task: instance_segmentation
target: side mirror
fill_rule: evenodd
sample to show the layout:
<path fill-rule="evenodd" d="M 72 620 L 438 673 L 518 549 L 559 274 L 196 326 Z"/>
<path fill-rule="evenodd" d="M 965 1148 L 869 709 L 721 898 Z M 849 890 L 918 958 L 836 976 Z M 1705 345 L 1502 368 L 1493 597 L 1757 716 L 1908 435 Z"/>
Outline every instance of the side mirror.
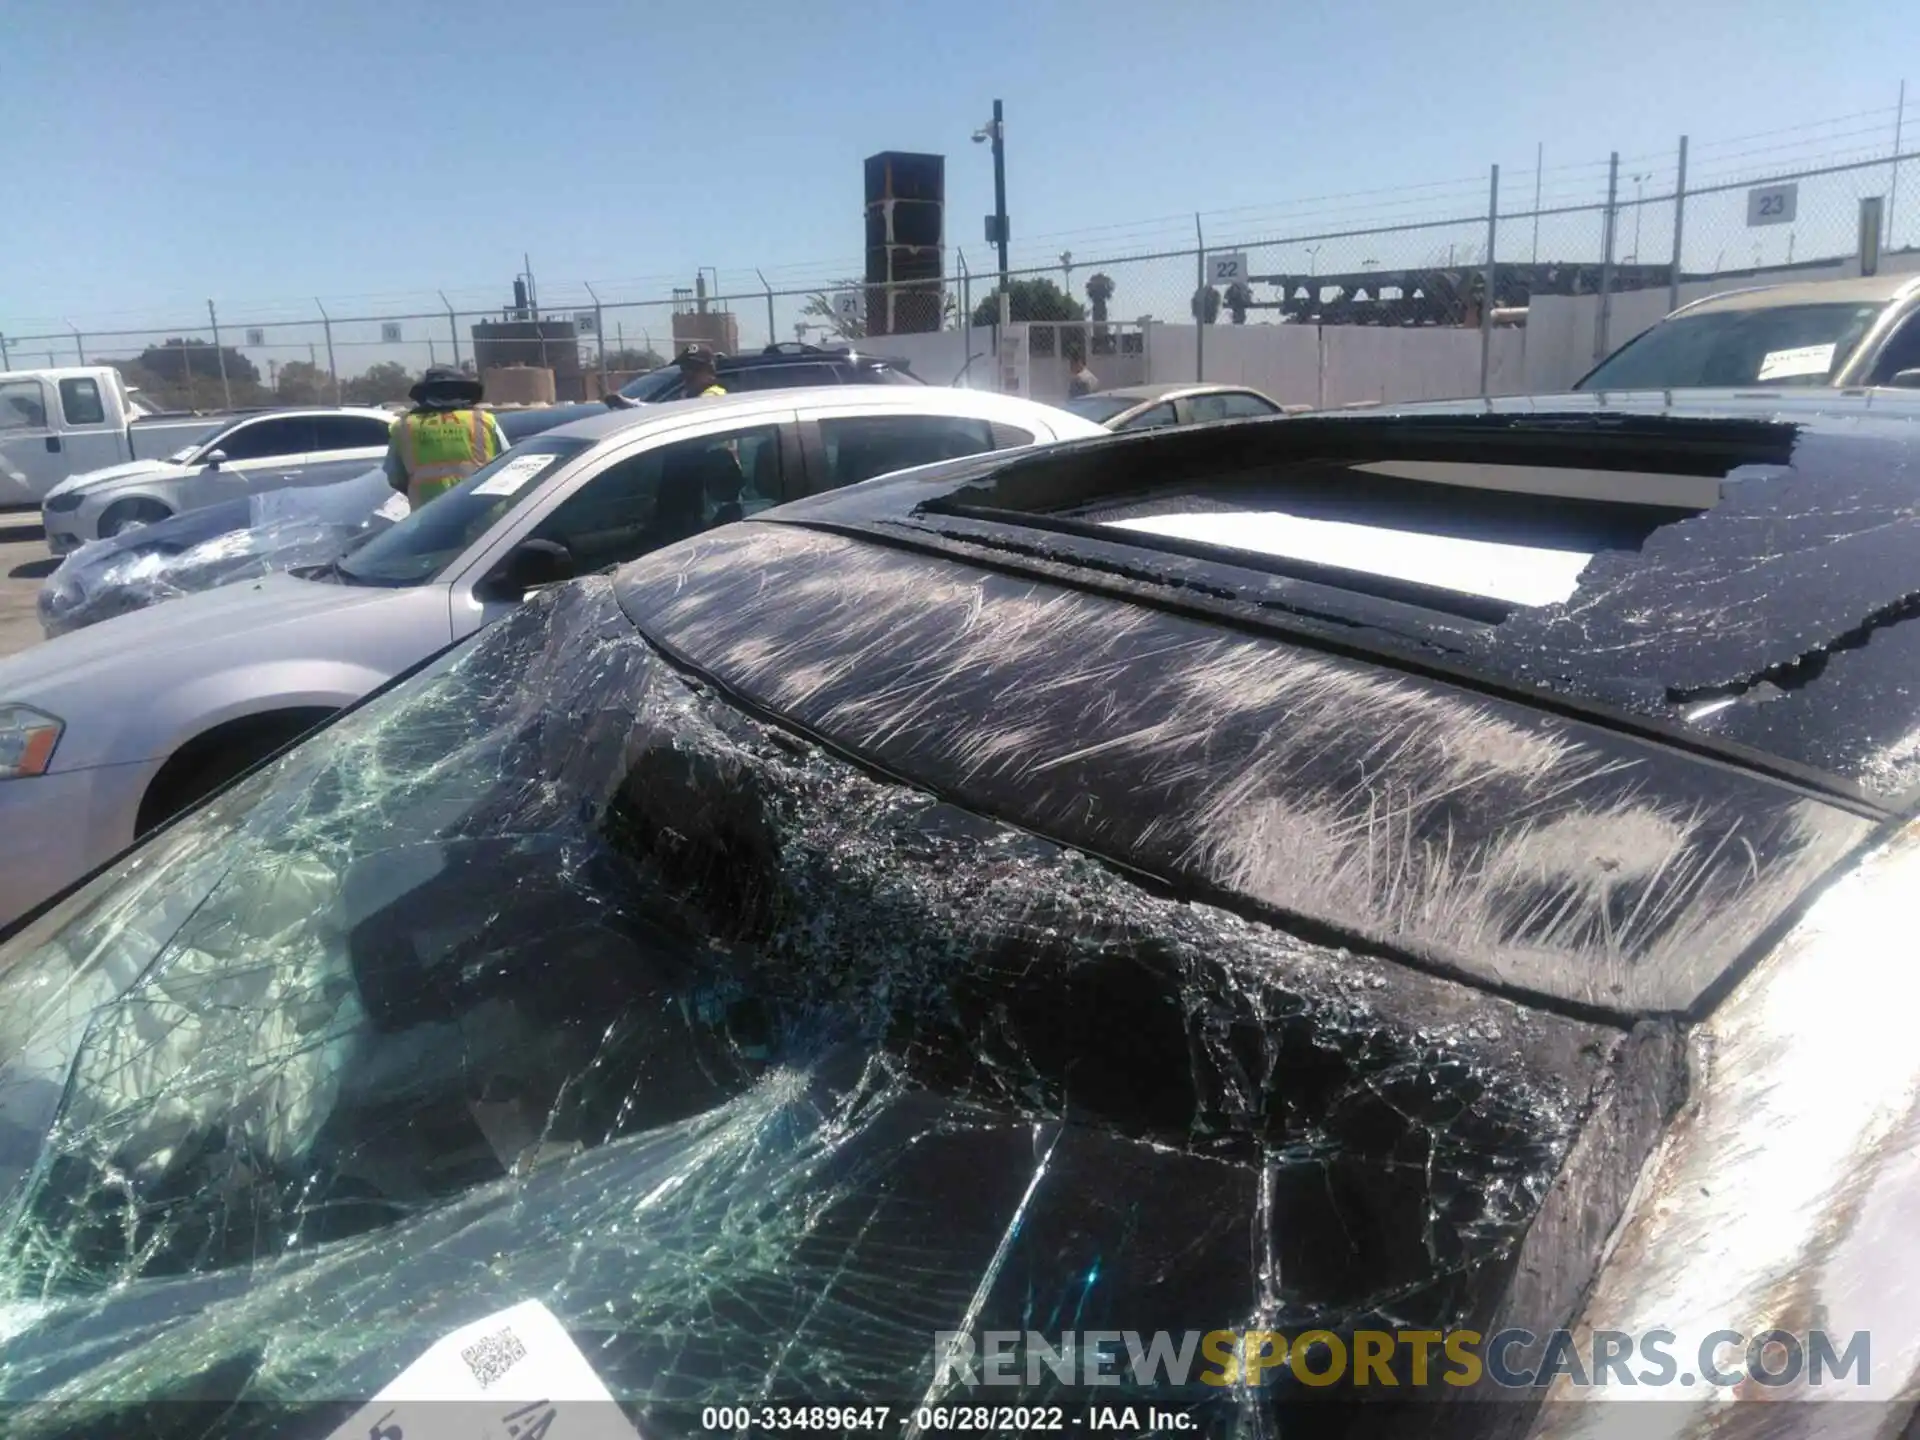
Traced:
<path fill-rule="evenodd" d="M 563 545 L 550 541 L 529 538 L 516 545 L 477 589 L 482 599 L 517 602 L 524 599 L 530 591 L 574 578 L 575 568 L 572 553 Z"/>
<path fill-rule="evenodd" d="M 203 463 L 210 469 L 218 469 L 228 461 L 228 455 L 222 450 L 216 449 L 205 455 Z"/>
<path fill-rule="evenodd" d="M 1887 383 L 1891 386 L 1897 388 L 1905 388 L 1920 389 L 1920 368 L 1909 368 L 1896 372 Z"/>

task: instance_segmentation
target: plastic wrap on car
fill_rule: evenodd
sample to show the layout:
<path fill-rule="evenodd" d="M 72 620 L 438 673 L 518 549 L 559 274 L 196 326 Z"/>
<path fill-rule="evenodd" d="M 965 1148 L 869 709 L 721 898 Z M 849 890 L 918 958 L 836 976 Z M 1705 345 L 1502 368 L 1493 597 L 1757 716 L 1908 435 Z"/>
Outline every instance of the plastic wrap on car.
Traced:
<path fill-rule="evenodd" d="M 1835 864 L 1872 835 L 1872 820 L 1755 775 L 1701 762 L 1617 732 L 1292 643 L 1078 590 L 791 526 L 756 524 L 723 530 L 635 562 L 618 578 L 627 609 L 650 636 L 745 699 L 810 726 L 873 763 L 1052 836 L 1183 878 L 1221 897 L 1268 908 L 1493 984 L 1626 1015 L 1689 1011 Z"/>
<path fill-rule="evenodd" d="M 1660 1091 L 1672 1049 L 1150 889 L 1089 856 L 863 771 L 790 731 L 750 717 L 661 659 L 596 578 L 541 597 L 468 648 L 301 745 L 40 918 L 0 953 L 0 1376 L 13 1434 L 148 1433 L 155 1403 L 219 1395 L 219 1433 L 289 1433 L 289 1409 L 369 1396 L 446 1330 L 527 1298 L 551 1307 L 649 1435 L 692 1434 L 703 1403 L 960 1400 L 934 1384 L 937 1331 L 1441 1328 L 1510 1312 L 1514 1270 L 1531 1276 L 1520 1319 L 1563 1320 L 1653 1133 L 1649 1119 L 1625 1119 L 1611 1149 L 1589 1142 L 1622 1085 Z M 1156 1399 L 1266 1428 L 1283 1391 L 1189 1386 Z M 1606 1152 L 1611 1200 L 1586 1188 L 1582 1151 Z M 1288 1434 L 1356 1433 L 1331 1410 Z M 1543 1212 L 1558 1253 L 1521 1257 Z"/>
<path fill-rule="evenodd" d="M 48 579 L 37 598 L 42 630 L 51 638 L 161 601 L 306 565 L 327 563 L 386 522 L 373 513 L 394 495 L 384 476 L 377 471 L 355 480 L 327 486 L 293 487 L 250 496 L 247 525 L 175 548 L 139 544 L 139 534 L 88 543 L 68 556 Z"/>

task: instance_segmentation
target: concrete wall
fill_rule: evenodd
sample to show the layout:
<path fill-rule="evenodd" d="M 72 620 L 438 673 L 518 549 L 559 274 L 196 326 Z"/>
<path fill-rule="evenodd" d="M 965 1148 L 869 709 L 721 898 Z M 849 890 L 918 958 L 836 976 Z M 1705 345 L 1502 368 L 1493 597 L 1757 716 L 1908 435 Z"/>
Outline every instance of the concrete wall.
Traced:
<path fill-rule="evenodd" d="M 1284 405 L 1337 406 L 1359 402 L 1449 398 L 1480 394 L 1480 332 L 1468 329 L 1255 324 L 1206 328 L 1203 372 L 1206 381 L 1250 385 Z M 950 384 L 971 355 L 977 356 L 964 382 L 982 388 L 992 385 L 992 330 L 978 327 L 964 337 L 958 332 L 883 337 L 870 343 L 874 352 L 906 360 L 918 376 L 931 383 Z M 1125 384 L 1186 382 L 1196 379 L 1196 325 L 1152 323 L 1146 332 L 1144 364 L 1130 356 L 1089 356 L 1103 388 Z M 1503 327 L 1495 331 L 1488 389 L 1495 394 L 1520 393 L 1528 387 L 1526 330 Z M 1032 398 L 1056 404 L 1066 395 L 1067 365 L 1061 357 L 1033 357 L 1029 367 Z"/>

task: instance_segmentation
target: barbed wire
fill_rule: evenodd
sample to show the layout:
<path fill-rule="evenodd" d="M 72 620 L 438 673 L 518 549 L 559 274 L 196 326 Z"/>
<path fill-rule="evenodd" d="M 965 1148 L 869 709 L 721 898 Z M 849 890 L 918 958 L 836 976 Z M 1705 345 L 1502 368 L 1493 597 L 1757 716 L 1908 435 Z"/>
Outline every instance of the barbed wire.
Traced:
<path fill-rule="evenodd" d="M 1485 238 L 1485 174 L 1349 190 L 1199 212 L 1208 250 L 1269 250 L 1371 239 L 1388 247 L 1421 234 L 1456 230 L 1463 237 L 1446 248 L 1470 248 L 1472 226 Z M 1892 105 L 1691 145 L 1686 197 L 1705 197 L 1771 180 L 1807 179 L 1906 164 L 1916 156 L 1891 154 Z M 473 285 L 411 290 L 389 288 L 330 297 L 220 302 L 222 343 L 249 330 L 336 327 L 335 346 L 425 345 L 426 333 L 400 341 L 361 339 L 350 328 L 394 321 L 430 327 L 509 313 L 496 286 Z M 1104 222 L 1022 237 L 1009 253 L 1010 271 L 1031 276 L 1058 274 L 1053 247 L 1073 252 L 1071 272 L 1191 260 L 1196 252 L 1192 214 Z M 1498 225 L 1605 217 L 1608 161 L 1579 160 L 1502 170 Z M 803 303 L 842 284 L 864 288 L 864 259 L 781 262 L 763 267 L 707 267 L 709 304 L 743 305 L 758 299 Z M 541 313 L 601 309 L 663 324 L 691 290 L 682 277 L 657 274 L 541 284 L 535 299 Z M 18 347 L 72 346 L 90 335 L 100 342 L 141 335 L 211 333 L 210 324 L 164 318 L 158 307 L 16 321 L 0 333 Z M 1649 218 L 1676 198 L 1677 148 L 1620 158 L 1615 211 Z M 999 272 L 993 248 L 953 246 L 945 286 L 990 285 Z M 1586 229 L 1555 228 L 1587 247 Z M 1183 281 L 1171 272 L 1160 288 L 1171 295 Z"/>

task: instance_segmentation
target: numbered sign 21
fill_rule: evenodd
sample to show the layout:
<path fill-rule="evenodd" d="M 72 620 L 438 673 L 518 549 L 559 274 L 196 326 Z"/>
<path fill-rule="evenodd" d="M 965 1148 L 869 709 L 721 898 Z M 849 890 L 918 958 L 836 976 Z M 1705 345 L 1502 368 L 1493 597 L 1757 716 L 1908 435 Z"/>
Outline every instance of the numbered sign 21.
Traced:
<path fill-rule="evenodd" d="M 1247 258 L 1245 252 L 1230 252 L 1209 255 L 1207 262 L 1208 283 L 1213 286 L 1222 286 L 1246 282 L 1248 277 Z"/>

